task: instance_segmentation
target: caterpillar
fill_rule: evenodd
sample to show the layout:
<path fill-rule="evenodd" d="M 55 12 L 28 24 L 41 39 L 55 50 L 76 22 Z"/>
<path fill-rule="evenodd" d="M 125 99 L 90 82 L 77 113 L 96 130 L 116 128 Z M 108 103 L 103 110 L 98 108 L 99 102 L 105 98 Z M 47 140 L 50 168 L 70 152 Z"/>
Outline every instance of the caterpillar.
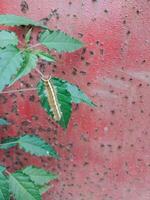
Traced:
<path fill-rule="evenodd" d="M 55 122 L 56 121 L 60 121 L 61 117 L 62 117 L 62 113 L 60 109 L 60 108 L 56 94 L 56 91 L 51 80 L 51 78 L 47 79 L 42 79 L 44 82 L 45 87 L 47 94 L 49 106 L 51 107 L 54 117 Z"/>

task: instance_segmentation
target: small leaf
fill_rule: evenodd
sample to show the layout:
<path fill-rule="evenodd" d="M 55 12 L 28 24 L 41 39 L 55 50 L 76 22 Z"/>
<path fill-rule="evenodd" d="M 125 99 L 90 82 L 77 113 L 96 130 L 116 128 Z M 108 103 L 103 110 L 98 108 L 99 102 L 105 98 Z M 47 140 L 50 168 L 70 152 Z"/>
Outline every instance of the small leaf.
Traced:
<path fill-rule="evenodd" d="M 8 138 L 2 141 L 2 144 L 0 145 L 0 149 L 8 149 L 17 145 L 18 144 L 21 149 L 22 147 L 25 151 L 37 156 L 51 156 L 58 159 L 59 157 L 57 153 L 50 144 L 46 143 L 44 140 L 37 136 L 33 135 L 25 135 L 18 138 Z"/>
<path fill-rule="evenodd" d="M 27 45 L 29 43 L 31 38 L 32 28 L 30 29 L 29 30 L 26 34 L 25 37 L 25 41 Z"/>
<path fill-rule="evenodd" d="M 71 95 L 72 101 L 74 103 L 78 103 L 76 104 L 83 102 L 89 105 L 90 106 L 96 106 L 84 92 L 80 90 L 80 88 L 75 85 L 72 84 L 66 81 L 67 90 L 68 90 Z"/>
<path fill-rule="evenodd" d="M 7 45 L 12 45 L 17 46 L 18 44 L 18 39 L 15 33 L 13 32 L 11 32 L 3 30 L 1 31 L 0 32 L 0 48 L 3 48 L 9 46 Z"/>
<path fill-rule="evenodd" d="M 42 32 L 40 36 L 39 42 L 47 47 L 49 50 L 54 49 L 59 52 L 72 52 L 83 47 L 83 45 L 80 41 L 76 39 L 71 37 L 65 33 L 60 31 L 53 31 L 47 30 L 43 32 Z"/>
<path fill-rule="evenodd" d="M 8 125 L 11 124 L 6 120 L 2 118 L 0 118 L 0 126 L 1 126 L 5 125 L 3 126 Z"/>
<path fill-rule="evenodd" d="M 10 83 L 11 76 L 15 74 L 18 68 L 19 68 L 23 61 L 22 57 L 19 51 L 20 50 L 13 46 L 9 46 L 4 49 L 0 49 L 0 91 L 4 89 L 4 87 Z"/>
<path fill-rule="evenodd" d="M 58 178 L 58 176 L 57 175 L 43 169 L 32 166 L 30 166 L 28 167 L 23 170 L 23 174 L 24 173 L 29 176 L 32 181 L 37 185 L 42 185 L 46 184 L 51 181 Z"/>
<path fill-rule="evenodd" d="M 24 149 L 27 152 L 31 153 L 32 155 L 41 156 L 51 156 L 55 158 L 59 158 L 58 154 L 57 153 L 53 148 L 52 146 L 47 143 L 42 139 L 37 136 L 33 135 L 23 135 L 25 136 L 21 136 L 18 141 L 20 147 Z"/>
<path fill-rule="evenodd" d="M 0 173 L 4 172 L 6 169 L 6 167 L 0 165 Z"/>
<path fill-rule="evenodd" d="M 0 171 L 0 200 L 9 200 L 9 186 L 8 181 L 5 175 L 3 175 Z"/>
<path fill-rule="evenodd" d="M 18 70 L 15 75 L 13 75 L 12 79 L 9 85 L 11 85 L 18 80 L 32 71 L 32 69 L 34 69 L 36 67 L 37 61 L 38 60 L 36 54 L 35 56 L 32 52 L 26 51 L 23 54 L 23 60 L 24 60 L 21 66 Z"/>
<path fill-rule="evenodd" d="M 13 26 L 18 26 L 22 25 L 29 26 L 27 25 L 38 26 L 44 28 L 48 28 L 44 26 L 43 27 L 42 23 L 38 22 L 36 22 L 28 18 L 22 16 L 12 15 L 6 14 L 8 15 L 0 15 L 0 25 Z"/>
<path fill-rule="evenodd" d="M 5 150 L 13 147 L 17 145 L 18 143 L 18 138 L 8 138 L 6 139 L 5 139 L 1 142 L 0 147 L 0 149 L 5 149 Z"/>
<path fill-rule="evenodd" d="M 38 187 L 30 180 L 29 176 L 28 176 L 23 173 L 19 171 L 18 171 L 10 175 L 9 176 L 9 185 L 10 191 L 14 196 L 16 200 L 41 200 L 41 196 Z"/>
<path fill-rule="evenodd" d="M 45 52 L 40 51 L 36 51 L 35 54 L 40 58 L 46 61 L 51 62 L 55 62 L 55 61 L 54 57 L 53 57 L 47 53 Z"/>
<path fill-rule="evenodd" d="M 67 91 L 66 87 L 63 83 L 61 79 L 56 79 L 52 78 L 51 80 L 54 88 L 55 88 L 57 100 L 60 108 L 60 110 L 62 114 L 61 120 L 56 122 L 62 127 L 66 129 L 71 115 L 72 110 L 71 99 L 70 93 Z M 37 86 L 38 94 L 39 95 L 41 104 L 47 113 L 54 119 L 54 116 L 53 111 L 49 104 L 48 97 L 46 89 L 44 82 L 45 81 L 40 81 Z"/>

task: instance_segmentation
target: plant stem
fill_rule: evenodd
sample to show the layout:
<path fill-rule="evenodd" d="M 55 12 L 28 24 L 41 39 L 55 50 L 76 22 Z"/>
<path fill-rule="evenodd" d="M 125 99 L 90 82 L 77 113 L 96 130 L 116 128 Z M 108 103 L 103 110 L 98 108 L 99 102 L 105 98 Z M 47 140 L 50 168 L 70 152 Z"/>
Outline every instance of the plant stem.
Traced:
<path fill-rule="evenodd" d="M 5 170 L 6 174 L 11 175 L 11 173 L 9 171 Z"/>
<path fill-rule="evenodd" d="M 36 72 L 39 74 L 41 74 L 39 75 L 43 78 L 46 76 L 37 68 L 35 68 Z"/>
<path fill-rule="evenodd" d="M 23 49 L 18 53 L 20 54 L 27 50 L 29 50 L 42 45 L 43 44 L 38 43 L 36 44 L 31 46 Z"/>
<path fill-rule="evenodd" d="M 18 144 L 18 142 L 14 141 L 16 142 L 11 142 L 7 143 L 7 145 L 10 144 Z M 1 143 L 0 146 L 4 145 L 6 143 Z"/>
<path fill-rule="evenodd" d="M 35 88 L 25 88 L 23 89 L 17 89 L 19 90 L 15 89 L 17 90 L 12 90 L 4 91 L 0 92 L 0 94 L 6 94 L 18 92 L 28 91 L 32 91 L 37 89 Z"/>
<path fill-rule="evenodd" d="M 32 49 L 36 47 L 43 45 L 39 43 L 38 43 L 34 45 L 32 45 L 26 49 Z"/>
<path fill-rule="evenodd" d="M 20 41 L 18 41 L 20 45 L 24 45 L 24 43 L 19 40 Z"/>

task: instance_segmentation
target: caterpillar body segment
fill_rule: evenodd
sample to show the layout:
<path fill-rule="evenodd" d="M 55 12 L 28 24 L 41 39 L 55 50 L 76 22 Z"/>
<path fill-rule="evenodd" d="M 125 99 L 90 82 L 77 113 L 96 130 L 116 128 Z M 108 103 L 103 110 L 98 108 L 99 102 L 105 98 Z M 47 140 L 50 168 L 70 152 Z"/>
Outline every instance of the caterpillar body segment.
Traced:
<path fill-rule="evenodd" d="M 54 117 L 55 122 L 56 121 L 60 121 L 62 116 L 62 113 L 60 109 L 60 104 L 59 106 L 58 100 L 56 95 L 56 91 L 51 80 L 51 78 L 47 79 L 42 79 L 44 82 L 47 95 L 48 99 L 49 106 L 51 107 Z"/>

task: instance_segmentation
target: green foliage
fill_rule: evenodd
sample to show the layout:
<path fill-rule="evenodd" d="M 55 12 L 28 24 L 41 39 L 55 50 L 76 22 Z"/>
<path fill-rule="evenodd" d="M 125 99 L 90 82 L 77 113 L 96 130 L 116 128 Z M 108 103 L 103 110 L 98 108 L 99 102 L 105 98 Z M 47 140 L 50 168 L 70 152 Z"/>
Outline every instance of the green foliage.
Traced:
<path fill-rule="evenodd" d="M 71 98 L 70 94 L 67 90 L 65 86 L 63 85 L 61 80 L 60 79 L 58 80 L 52 79 L 52 82 L 55 89 L 58 102 L 62 115 L 61 120 L 57 122 L 61 127 L 66 128 L 67 128 L 68 123 L 71 115 L 72 110 L 71 105 Z M 49 104 L 45 86 L 44 82 L 41 80 L 38 84 L 37 86 L 38 94 L 39 95 L 41 104 L 47 113 L 54 119 L 54 115 L 52 110 Z"/>
<path fill-rule="evenodd" d="M 71 95 L 72 102 L 78 104 L 83 102 L 84 103 L 88 104 L 90 106 L 96 106 L 84 92 L 80 90 L 80 88 L 75 85 L 70 83 L 66 81 L 65 80 L 65 84 L 66 86 L 68 91 Z"/>
<path fill-rule="evenodd" d="M 38 60 L 36 55 L 29 51 L 24 51 L 22 54 L 23 59 L 23 63 L 22 63 L 20 68 L 15 72 L 17 73 L 13 75 L 10 84 L 11 85 L 19 79 L 28 74 L 36 67 L 37 61 Z"/>
<path fill-rule="evenodd" d="M 1 31 L 0 32 L 0 48 L 2 48 L 12 45 L 17 46 L 18 44 L 18 39 L 15 33 L 13 32 L 11 32 L 3 30 Z"/>
<path fill-rule="evenodd" d="M 58 51 L 59 52 L 72 52 L 84 46 L 83 45 L 79 40 L 78 40 L 69 36 L 65 33 L 60 31 L 53 31 L 47 30 L 43 32 L 42 32 L 40 36 L 39 42 L 47 47 L 49 50 L 54 49 Z"/>
<path fill-rule="evenodd" d="M 0 200 L 9 200 L 9 188 L 8 181 L 6 176 L 0 172 Z"/>
<path fill-rule="evenodd" d="M 23 170 L 23 174 L 24 173 L 29 176 L 32 181 L 37 185 L 43 186 L 44 185 L 53 180 L 58 178 L 58 176 L 57 175 L 47 171 L 43 169 L 32 166 L 30 166 L 26 168 Z"/>
<path fill-rule="evenodd" d="M 77 85 L 72 84 L 65 80 L 54 77 L 52 78 L 53 82 L 57 83 L 55 82 L 61 82 L 61 86 L 63 85 L 67 90 L 70 93 L 71 97 L 71 102 L 74 103 L 78 104 L 83 102 L 89 105 L 90 106 L 96 106 L 84 92 L 79 89 L 79 87 L 75 86 Z"/>
<path fill-rule="evenodd" d="M 32 28 L 30 29 L 29 30 L 26 34 L 25 37 L 25 41 L 27 45 L 30 41 L 32 32 Z"/>
<path fill-rule="evenodd" d="M 47 143 L 42 139 L 34 135 L 27 135 L 20 137 L 20 138 L 18 142 L 20 147 L 24 149 L 26 151 L 34 155 L 41 156 L 51 156 L 55 158 L 58 158 L 58 154 L 56 152 L 52 147 L 52 146 Z"/>
<path fill-rule="evenodd" d="M 15 146 L 18 144 L 18 139 L 20 138 L 8 138 L 3 140 L 1 146 L 0 144 L 0 149 L 2 149 L 6 150 Z"/>
<path fill-rule="evenodd" d="M 25 199 L 30 200 L 41 200 L 41 196 L 38 188 L 30 179 L 27 175 L 20 171 L 18 171 L 14 173 L 9 175 L 9 188 L 11 193 L 12 193 L 16 200 L 21 200 Z"/>
<path fill-rule="evenodd" d="M 22 170 L 17 171 L 14 173 L 10 173 L 2 166 L 0 166 L 0 200 L 9 200 L 11 194 L 14 196 L 15 200 L 20 200 L 24 199 L 33 200 L 41 200 L 41 195 L 47 191 L 50 187 L 50 186 L 46 184 L 53 180 L 58 178 L 58 176 L 57 175 L 45 170 L 41 168 L 38 168 L 34 166 L 29 166 Z M 6 176 L 5 174 L 4 176 L 4 172 L 8 175 Z"/>
<path fill-rule="evenodd" d="M 11 79 L 12 75 L 14 75 L 21 64 L 22 64 L 23 60 L 21 54 L 19 53 L 19 49 L 13 46 L 9 46 L 3 49 L 0 49 L 0 91 L 4 89 L 5 86 L 9 84 Z"/>
<path fill-rule="evenodd" d="M 77 86 L 70 83 L 64 80 L 54 77 L 52 78 L 51 79 L 51 83 L 52 82 L 55 88 L 57 97 L 58 103 L 61 109 L 62 115 L 62 116 L 61 120 L 57 122 L 62 127 L 66 129 L 71 115 L 71 112 L 72 108 L 71 103 L 79 103 L 83 102 L 91 106 L 95 106 L 95 104 L 80 90 Z M 54 116 L 51 108 L 48 101 L 48 97 L 46 92 L 44 82 L 41 80 L 38 84 L 37 86 L 38 94 L 39 95 L 41 104 L 48 114 L 54 118 Z"/>
<path fill-rule="evenodd" d="M 52 188 L 52 185 L 46 184 L 42 186 L 39 186 L 39 191 L 41 195 L 46 192 L 51 188 Z"/>
<path fill-rule="evenodd" d="M 0 118 L 0 126 L 4 126 L 3 125 L 5 126 L 10 124 L 8 121 L 2 118 Z"/>
<path fill-rule="evenodd" d="M 7 15 L 0 15 L 0 25 L 13 26 L 19 26 L 23 25 L 28 26 L 28 25 L 37 26 L 44 28 L 48 28 L 44 26 L 39 22 L 36 22 L 28 18 L 21 16 L 13 15 L 9 15 L 9 14 Z"/>
<path fill-rule="evenodd" d="M 40 58 L 48 62 L 55 62 L 55 61 L 54 57 L 53 57 L 47 53 L 42 51 L 36 51 L 35 54 Z"/>
<path fill-rule="evenodd" d="M 12 194 L 15 199 L 16 200 L 22 200 L 26 199 L 31 200 L 41 200 L 41 195 L 47 191 L 51 186 L 46 184 L 53 180 L 58 178 L 58 176 L 57 175 L 45 170 L 41 168 L 38 168 L 34 166 L 29 166 L 24 169 L 17 171 L 16 172 L 11 174 L 11 173 L 7 171 L 5 167 L 1 166 L 0 167 L 0 200 L 9 200 Z M 3 174 L 5 173 L 6 175 Z"/>
<path fill-rule="evenodd" d="M 18 38 L 14 32 L 6 31 L 4 30 L 0 31 L 0 92 L 8 85 L 11 85 L 15 82 L 31 72 L 36 66 L 39 58 L 49 62 L 55 62 L 54 58 L 46 52 L 35 48 L 41 45 L 46 46 L 49 50 L 54 49 L 59 52 L 72 52 L 82 47 L 83 43 L 61 31 L 49 30 L 48 27 L 44 26 L 39 22 L 35 22 L 29 18 L 13 15 L 0 15 L 0 25 L 13 26 L 37 26 L 46 29 L 39 35 L 39 44 L 31 45 L 30 42 L 33 28 L 29 29 L 25 36 L 25 42 L 20 49 L 17 48 L 18 42 Z M 0 166 L 0 200 L 9 200 L 11 194 L 17 200 L 41 200 L 41 195 L 52 186 L 47 183 L 57 178 L 57 175 L 40 168 L 29 166 L 24 169 L 11 174 L 7 171 L 5 167 Z M 87 96 L 87 95 L 76 86 L 64 80 L 54 77 L 50 78 L 50 82 L 52 86 L 51 91 L 51 98 L 54 97 L 51 104 L 50 97 L 50 90 L 47 90 L 47 87 L 44 81 L 45 77 L 42 75 L 41 79 L 37 85 L 37 89 L 41 104 L 48 114 L 63 128 L 67 128 L 72 110 L 72 103 L 79 103 L 83 102 L 91 106 L 96 106 Z M 16 138 L 10 138 L 3 140 L 0 149 L 6 150 L 17 145 L 21 148 L 33 155 L 40 156 L 51 156 L 57 159 L 60 158 L 52 146 L 36 135 L 24 135 Z M 56 110 L 52 107 L 55 106 L 60 109 L 60 119 L 55 117 L 54 118 Z M 0 125 L 7 125 L 10 123 L 0 117 Z"/>
<path fill-rule="evenodd" d="M 0 172 L 1 174 L 4 170 L 5 172 L 6 167 L 0 165 Z"/>
<path fill-rule="evenodd" d="M 20 148 L 24 149 L 27 152 L 31 153 L 32 155 L 41 156 L 51 156 L 58 159 L 59 157 L 57 153 L 53 148 L 52 146 L 47 143 L 42 139 L 37 136 L 33 135 L 25 135 L 18 138 L 9 138 L 4 140 L 0 146 L 0 149 L 8 149 L 17 145 L 18 144 Z"/>

